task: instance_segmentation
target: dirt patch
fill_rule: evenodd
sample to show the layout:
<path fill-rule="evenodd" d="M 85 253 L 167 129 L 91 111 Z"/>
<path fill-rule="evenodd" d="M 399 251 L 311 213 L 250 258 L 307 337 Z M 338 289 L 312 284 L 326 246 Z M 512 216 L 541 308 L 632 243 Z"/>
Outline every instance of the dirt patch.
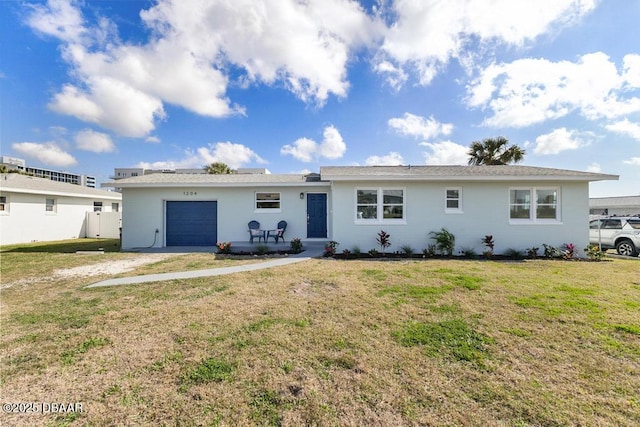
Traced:
<path fill-rule="evenodd" d="M 140 266 L 156 262 L 162 261 L 174 255 L 175 254 L 148 254 L 139 257 L 127 259 L 111 261 L 66 269 L 55 270 L 53 275 L 60 277 L 85 277 L 101 275 L 111 275 L 123 273 L 131 271 Z"/>
<path fill-rule="evenodd" d="M 36 284 L 39 283 L 51 282 L 60 279 L 78 277 L 86 277 L 102 275 L 113 275 L 131 271 L 140 266 L 161 261 L 178 254 L 166 253 L 161 254 L 147 254 L 130 258 L 118 260 L 114 260 L 93 264 L 65 269 L 61 269 L 55 270 L 51 276 L 43 277 L 31 277 L 18 280 L 0 285 L 0 289 L 7 289 L 12 287 Z"/>
<path fill-rule="evenodd" d="M 325 293 L 334 291 L 338 289 L 338 285 L 334 283 L 314 281 L 309 281 L 303 280 L 290 288 L 290 292 L 297 296 L 306 297 L 310 297 Z"/>

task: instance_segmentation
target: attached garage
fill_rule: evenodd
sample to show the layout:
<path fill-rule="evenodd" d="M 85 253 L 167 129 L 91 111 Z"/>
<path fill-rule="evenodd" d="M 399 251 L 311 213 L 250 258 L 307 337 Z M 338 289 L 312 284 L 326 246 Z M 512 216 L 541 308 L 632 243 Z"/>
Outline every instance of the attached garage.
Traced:
<path fill-rule="evenodd" d="M 217 201 L 166 201 L 166 246 L 214 246 L 217 242 Z"/>

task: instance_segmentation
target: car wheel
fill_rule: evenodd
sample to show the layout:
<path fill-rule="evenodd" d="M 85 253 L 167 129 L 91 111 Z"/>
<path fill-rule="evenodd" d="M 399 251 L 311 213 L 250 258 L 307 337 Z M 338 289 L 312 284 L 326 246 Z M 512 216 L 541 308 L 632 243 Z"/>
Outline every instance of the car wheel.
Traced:
<path fill-rule="evenodd" d="M 635 256 L 639 255 L 632 241 L 626 239 L 619 241 L 616 245 L 616 249 L 618 254 L 620 255 L 627 256 Z"/>

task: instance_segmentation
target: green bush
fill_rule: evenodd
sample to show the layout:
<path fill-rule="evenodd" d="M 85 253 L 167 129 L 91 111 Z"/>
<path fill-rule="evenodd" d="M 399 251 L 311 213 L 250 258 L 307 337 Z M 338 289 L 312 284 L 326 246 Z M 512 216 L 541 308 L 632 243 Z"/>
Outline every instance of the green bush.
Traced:
<path fill-rule="evenodd" d="M 303 245 L 300 238 L 293 238 L 290 242 L 291 252 L 296 254 L 302 252 L 303 246 Z"/>
<path fill-rule="evenodd" d="M 440 231 L 436 232 L 433 231 L 428 234 L 432 235 L 431 239 L 435 240 L 437 250 L 442 254 L 452 256 L 455 246 L 455 236 L 445 228 L 442 228 Z"/>

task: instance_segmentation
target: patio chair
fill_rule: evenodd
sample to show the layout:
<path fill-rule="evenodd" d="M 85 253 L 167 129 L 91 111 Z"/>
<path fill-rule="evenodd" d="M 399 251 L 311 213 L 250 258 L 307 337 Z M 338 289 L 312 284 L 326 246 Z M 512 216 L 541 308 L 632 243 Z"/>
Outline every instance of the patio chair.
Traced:
<path fill-rule="evenodd" d="M 260 229 L 260 223 L 257 221 L 253 220 L 248 223 L 248 230 L 250 234 L 250 243 L 253 243 L 254 238 L 258 237 L 258 242 L 260 242 L 260 240 L 265 240 L 265 231 Z"/>
<path fill-rule="evenodd" d="M 284 236 L 284 232 L 286 231 L 287 226 L 287 222 L 283 220 L 278 222 L 276 230 L 269 231 L 267 238 L 272 237 L 274 238 L 277 244 L 280 238 L 283 242 L 285 242 Z"/>

